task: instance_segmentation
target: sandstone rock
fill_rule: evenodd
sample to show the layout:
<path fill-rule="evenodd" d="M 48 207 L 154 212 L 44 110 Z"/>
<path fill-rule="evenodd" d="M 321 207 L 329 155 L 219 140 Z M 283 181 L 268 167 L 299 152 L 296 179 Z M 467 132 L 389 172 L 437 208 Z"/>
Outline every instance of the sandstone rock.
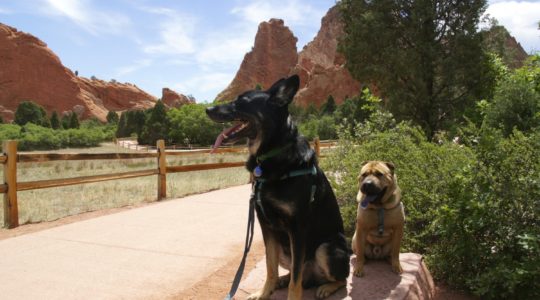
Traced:
<path fill-rule="evenodd" d="M 163 103 L 169 107 L 175 107 L 177 108 L 185 104 L 190 104 L 195 103 L 194 99 L 189 97 L 182 94 L 180 94 L 168 88 L 163 88 L 162 91 L 162 96 L 161 101 L 162 99 Z"/>
<path fill-rule="evenodd" d="M 343 26 L 341 22 L 338 7 L 333 7 L 322 20 L 321 28 L 314 40 L 307 44 L 299 54 L 296 53 L 296 38 L 284 24 L 282 20 L 272 19 L 268 22 L 260 23 L 255 40 L 255 44 L 251 52 L 247 53 L 235 77 L 230 85 L 217 96 L 217 100 L 222 101 L 232 100 L 239 94 L 247 90 L 253 89 L 257 84 L 261 84 L 263 88 L 268 88 L 274 82 L 280 78 L 297 73 L 300 77 L 300 90 L 295 99 L 295 103 L 302 106 L 306 106 L 313 102 L 317 107 L 325 102 L 329 95 L 332 95 L 337 103 L 342 103 L 346 97 L 357 95 L 360 91 L 360 83 L 353 79 L 344 66 L 345 59 L 337 50 L 338 38 L 343 32 Z"/>
<path fill-rule="evenodd" d="M 1 107 L 0 112 L 5 121 L 11 121 L 18 104 L 23 101 L 31 100 L 41 105 L 49 114 L 54 110 L 58 112 L 75 110 L 82 111 L 82 119 L 94 116 L 105 122 L 108 110 L 122 110 L 134 108 L 146 108 L 153 107 L 156 98 L 131 85 L 116 83 L 110 83 L 78 77 L 70 70 L 62 65 L 60 60 L 47 46 L 44 42 L 29 34 L 21 32 L 14 28 L 0 23 L 0 103 Z"/>
<path fill-rule="evenodd" d="M 284 24 L 283 20 L 276 19 L 272 19 L 267 22 L 263 22 L 259 25 L 255 40 L 254 46 L 250 52 L 246 54 L 236 75 L 229 86 L 215 98 L 219 101 L 228 101 L 233 100 L 239 94 L 247 90 L 254 89 L 258 83 L 264 88 L 268 88 L 278 79 L 288 75 L 297 62 L 298 57 L 296 45 L 297 39 L 289 29 Z"/>
<path fill-rule="evenodd" d="M 343 33 L 343 26 L 340 16 L 339 8 L 334 5 L 323 18 L 321 22 L 321 27 L 314 40 L 307 44 L 299 54 L 298 61 L 291 74 L 299 74 L 301 81 L 301 88 L 294 100 L 296 104 L 304 107 L 312 103 L 318 107 L 327 101 L 328 96 L 332 95 L 337 104 L 341 103 L 348 97 L 359 94 L 361 87 L 360 83 L 353 78 L 345 67 L 345 57 L 337 51 L 338 43 L 338 39 Z"/>

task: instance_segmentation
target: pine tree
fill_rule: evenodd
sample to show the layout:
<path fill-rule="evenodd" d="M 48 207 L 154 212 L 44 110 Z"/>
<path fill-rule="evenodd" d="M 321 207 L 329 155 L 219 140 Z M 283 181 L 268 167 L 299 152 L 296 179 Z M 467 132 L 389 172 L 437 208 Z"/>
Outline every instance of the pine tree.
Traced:
<path fill-rule="evenodd" d="M 56 129 L 60 129 L 61 125 L 60 120 L 56 111 L 53 111 L 50 120 L 51 128 Z"/>
<path fill-rule="evenodd" d="M 118 114 L 114 111 L 109 111 L 106 117 L 108 123 L 111 124 L 117 124 L 119 122 L 119 118 Z"/>
<path fill-rule="evenodd" d="M 342 0 L 340 3 L 345 33 L 340 43 L 340 49 L 346 56 L 348 69 L 357 80 L 374 84 L 380 92 L 387 107 L 398 120 L 411 120 L 420 125 L 430 137 L 437 131 L 446 129 L 453 124 L 462 120 L 464 112 L 473 106 L 478 99 L 488 98 L 492 95 L 494 81 L 490 67 L 489 58 L 482 48 L 482 38 L 477 26 L 487 4 L 487 0 L 455 1 L 429 0 L 392 1 Z"/>
<path fill-rule="evenodd" d="M 336 104 L 334 99 L 332 95 L 329 95 L 326 102 L 321 106 L 321 112 L 322 114 L 331 115 L 335 112 L 336 108 Z"/>
<path fill-rule="evenodd" d="M 69 121 L 69 128 L 77 129 L 80 127 L 79 118 L 78 120 L 78 115 L 74 112 L 72 112 Z"/>
<path fill-rule="evenodd" d="M 153 108 L 149 112 L 148 118 L 145 123 L 141 134 L 138 138 L 138 142 L 141 144 L 154 145 L 158 139 L 162 139 L 167 140 L 169 123 L 167 117 L 166 110 L 165 106 L 160 99 Z"/>

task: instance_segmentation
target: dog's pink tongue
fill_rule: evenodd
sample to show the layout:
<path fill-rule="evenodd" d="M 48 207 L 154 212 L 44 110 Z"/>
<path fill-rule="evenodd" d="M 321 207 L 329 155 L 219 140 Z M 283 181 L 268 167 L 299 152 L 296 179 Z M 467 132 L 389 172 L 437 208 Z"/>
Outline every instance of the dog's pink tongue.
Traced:
<path fill-rule="evenodd" d="M 240 124 L 239 124 L 232 127 L 224 129 L 217 137 L 210 153 L 215 153 L 218 147 L 221 146 L 222 143 L 225 138 L 232 132 L 236 129 L 242 125 Z"/>
<path fill-rule="evenodd" d="M 220 133 L 216 139 L 214 144 L 212 148 L 211 155 L 213 152 L 214 154 L 217 149 L 222 143 L 225 137 L 225 131 L 221 133 Z"/>
<path fill-rule="evenodd" d="M 366 208 L 369 204 L 371 202 L 375 201 L 378 195 L 366 195 L 366 196 L 362 202 L 361 201 L 361 206 L 362 208 Z"/>

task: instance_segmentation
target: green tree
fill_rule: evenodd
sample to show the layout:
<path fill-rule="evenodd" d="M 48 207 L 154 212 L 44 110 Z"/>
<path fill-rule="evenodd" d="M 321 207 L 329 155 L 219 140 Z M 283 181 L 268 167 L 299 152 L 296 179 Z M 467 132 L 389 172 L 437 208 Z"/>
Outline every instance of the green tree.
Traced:
<path fill-rule="evenodd" d="M 108 123 L 111 124 L 118 124 L 119 120 L 119 118 L 118 114 L 114 111 L 109 111 L 106 117 Z"/>
<path fill-rule="evenodd" d="M 327 115 L 331 115 L 335 112 L 336 108 L 336 104 L 333 96 L 331 95 L 329 95 L 326 102 L 322 105 L 320 110 L 321 112 L 321 114 Z"/>
<path fill-rule="evenodd" d="M 380 90 L 386 105 L 398 120 L 412 120 L 423 128 L 430 139 L 436 131 L 447 129 L 461 119 L 464 111 L 469 107 L 474 105 L 474 100 L 491 97 L 493 79 L 490 75 L 489 59 L 482 49 L 482 37 L 478 30 L 479 19 L 486 7 L 486 0 L 456 1 L 430 0 L 392 1 L 343 0 L 340 5 L 343 16 L 345 33 L 340 44 L 340 49 L 347 58 L 347 66 L 352 75 L 361 82 L 372 83 Z"/>
<path fill-rule="evenodd" d="M 223 126 L 210 120 L 205 113 L 205 109 L 208 105 L 200 104 L 187 104 L 177 109 L 172 109 L 166 114 L 170 122 L 169 136 L 174 143 L 184 144 L 187 142 L 191 144 L 206 145 L 212 145 L 216 137 L 218 136 L 222 129 Z"/>
<path fill-rule="evenodd" d="M 69 129 L 70 127 L 70 119 L 71 115 L 68 113 L 64 113 L 61 119 L 61 124 L 63 129 Z"/>
<path fill-rule="evenodd" d="M 540 55 L 535 55 L 529 59 L 525 66 L 516 70 L 500 83 L 497 88 L 492 102 L 488 102 L 485 114 L 485 124 L 488 126 L 501 129 L 506 137 L 511 134 L 515 128 L 526 132 L 536 128 L 540 128 Z"/>
<path fill-rule="evenodd" d="M 119 119 L 117 129 L 115 135 L 115 136 L 119 138 L 122 137 L 127 137 L 128 135 L 126 130 L 127 122 L 127 112 L 125 112 L 121 114 Z"/>
<path fill-rule="evenodd" d="M 74 112 L 72 112 L 69 119 L 69 128 L 76 129 L 80 127 L 79 118 L 78 120 L 78 115 Z"/>
<path fill-rule="evenodd" d="M 168 137 L 168 133 L 169 123 L 167 117 L 166 107 L 161 100 L 158 100 L 155 105 L 151 110 L 148 110 L 148 116 L 143 128 L 140 136 L 138 136 L 138 141 L 140 144 L 155 145 L 156 141 L 160 139 L 167 141 Z"/>
<path fill-rule="evenodd" d="M 17 124 L 22 126 L 29 122 L 38 125 L 46 127 L 50 127 L 50 123 L 47 116 L 45 110 L 41 106 L 37 104 L 32 101 L 22 101 L 18 106 L 15 113 L 15 117 L 14 122 Z"/>
<path fill-rule="evenodd" d="M 50 120 L 51 128 L 54 129 L 60 129 L 61 127 L 61 125 L 60 120 L 56 111 L 53 111 L 51 115 Z"/>

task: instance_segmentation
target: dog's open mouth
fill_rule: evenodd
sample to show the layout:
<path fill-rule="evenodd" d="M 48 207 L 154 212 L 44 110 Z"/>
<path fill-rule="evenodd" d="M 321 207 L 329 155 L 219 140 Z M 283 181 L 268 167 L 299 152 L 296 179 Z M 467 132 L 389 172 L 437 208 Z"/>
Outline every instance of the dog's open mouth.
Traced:
<path fill-rule="evenodd" d="M 229 142 L 233 142 L 243 137 L 247 137 L 251 127 L 250 122 L 242 120 L 238 120 L 232 127 L 227 128 L 220 133 L 216 139 L 215 143 L 214 143 L 212 152 L 214 152 L 218 147 L 222 145 L 222 143 Z"/>
<path fill-rule="evenodd" d="M 381 201 L 383 197 L 386 192 L 386 186 L 383 190 L 378 193 L 374 194 L 367 194 L 365 198 L 361 201 L 361 207 L 365 209 L 370 203 L 377 204 L 381 204 Z"/>

